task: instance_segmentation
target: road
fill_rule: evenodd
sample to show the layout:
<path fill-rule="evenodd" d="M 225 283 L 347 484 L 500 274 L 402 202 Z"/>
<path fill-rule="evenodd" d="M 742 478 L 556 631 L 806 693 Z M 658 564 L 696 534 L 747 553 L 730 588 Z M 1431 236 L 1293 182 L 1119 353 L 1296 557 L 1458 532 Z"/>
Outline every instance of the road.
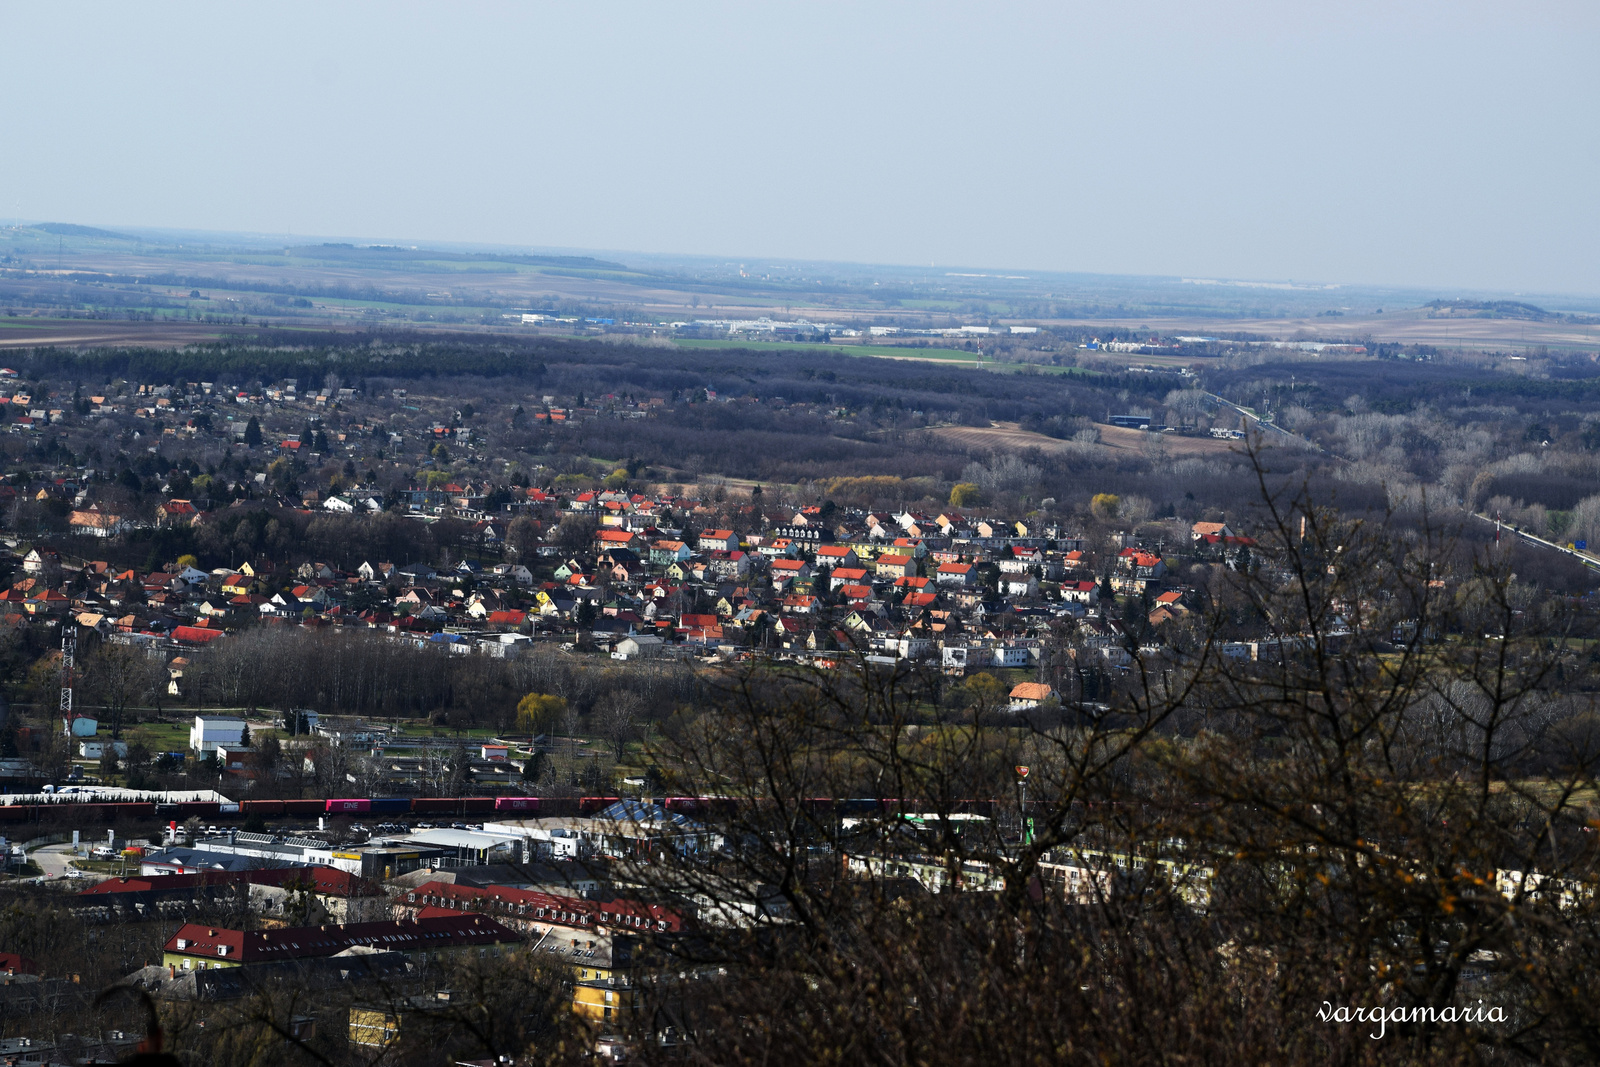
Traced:
<path fill-rule="evenodd" d="M 28 856 L 40 867 L 42 874 L 38 880 L 42 882 L 49 882 L 71 877 L 68 873 L 73 855 L 73 846 L 69 843 L 44 846 L 31 851 Z M 77 872 L 75 877 L 85 880 L 85 885 L 102 880 L 105 876 L 88 872 Z M 86 854 L 92 844 L 81 845 Z"/>
<path fill-rule="evenodd" d="M 1257 430 L 1266 433 L 1269 437 L 1273 434 L 1279 435 L 1282 440 L 1298 444 L 1323 454 L 1335 455 L 1316 443 L 1274 424 L 1261 421 L 1255 414 L 1217 394 L 1205 393 L 1211 400 L 1235 412 L 1247 421 L 1246 426 L 1253 425 Z"/>
<path fill-rule="evenodd" d="M 1524 531 L 1516 530 L 1504 523 L 1482 514 L 1474 513 L 1474 517 L 1503 529 L 1523 541 L 1552 549 L 1575 559 L 1589 568 L 1600 571 L 1600 560 L 1585 552 L 1569 549 L 1566 545 L 1553 542 Z"/>

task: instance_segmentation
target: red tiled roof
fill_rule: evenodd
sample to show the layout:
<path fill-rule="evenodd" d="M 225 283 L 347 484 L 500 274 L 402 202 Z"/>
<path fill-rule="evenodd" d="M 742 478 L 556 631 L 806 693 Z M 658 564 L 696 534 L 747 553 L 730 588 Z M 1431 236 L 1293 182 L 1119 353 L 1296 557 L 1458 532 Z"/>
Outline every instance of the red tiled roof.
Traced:
<path fill-rule="evenodd" d="M 209 927 L 203 924 L 185 923 L 163 947 L 168 952 L 248 963 L 301 958 L 324 958 L 358 946 L 398 952 L 508 943 L 521 940 L 520 936 L 487 916 L 471 914 L 443 914 L 410 920 L 247 931 Z"/>
<path fill-rule="evenodd" d="M 248 871 L 207 871 L 190 874 L 152 875 L 110 879 L 80 892 L 78 896 L 109 896 L 167 890 L 178 890 L 239 883 L 280 886 L 297 883 L 310 886 L 314 892 L 348 897 L 381 895 L 383 891 L 380 885 L 340 869 L 324 866 L 261 869 Z"/>
<path fill-rule="evenodd" d="M 0 973 L 11 974 L 40 974 L 40 966 L 33 960 L 14 953 L 0 952 Z"/>
<path fill-rule="evenodd" d="M 192 626 L 177 626 L 172 632 L 172 636 L 175 640 L 205 644 L 223 635 L 223 631 L 215 629 Z"/>
<path fill-rule="evenodd" d="M 556 895 L 504 885 L 477 887 L 436 881 L 424 883 L 406 894 L 407 902 L 425 904 L 422 916 L 449 915 L 493 905 L 515 910 L 526 918 L 579 927 L 602 925 L 676 931 L 682 928 L 682 917 L 665 907 L 627 900 L 597 901 Z"/>

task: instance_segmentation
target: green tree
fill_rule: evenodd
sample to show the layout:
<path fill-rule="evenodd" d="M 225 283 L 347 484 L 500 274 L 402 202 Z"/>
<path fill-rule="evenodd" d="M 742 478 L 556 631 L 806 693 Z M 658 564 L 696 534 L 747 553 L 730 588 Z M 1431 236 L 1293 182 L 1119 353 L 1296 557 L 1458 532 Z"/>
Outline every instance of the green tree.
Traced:
<path fill-rule="evenodd" d="M 258 418 L 252 414 L 247 423 L 244 436 L 244 443 L 251 448 L 259 447 L 262 442 L 262 432 Z"/>
<path fill-rule="evenodd" d="M 518 729 L 535 736 L 552 732 L 557 726 L 567 711 L 567 704 L 564 698 L 557 695 L 540 693 L 528 693 L 517 703 L 516 720 Z"/>

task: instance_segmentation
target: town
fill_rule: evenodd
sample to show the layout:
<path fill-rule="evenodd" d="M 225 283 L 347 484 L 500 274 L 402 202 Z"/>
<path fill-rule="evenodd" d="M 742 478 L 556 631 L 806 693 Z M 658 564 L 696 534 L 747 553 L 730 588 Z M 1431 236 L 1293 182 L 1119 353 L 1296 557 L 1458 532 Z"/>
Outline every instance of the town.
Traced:
<path fill-rule="evenodd" d="M 73 1064 L 128 1057 L 152 1035 L 197 1061 L 343 1063 L 745 1060 L 771 1033 L 813 1050 L 987 987 L 937 977 L 1013 966 L 990 955 L 997 923 L 1022 941 L 1061 937 L 1075 960 L 1155 959 L 1182 943 L 1202 962 L 1162 995 L 1211 1003 L 1238 990 L 1210 967 L 1283 966 L 1303 932 L 1271 896 L 1307 894 L 1344 924 L 1345 887 L 1429 886 L 1407 913 L 1457 915 L 1464 894 L 1493 952 L 1514 953 L 1501 919 L 1529 907 L 1567 930 L 1595 905 L 1587 752 L 1596 586 L 1586 533 L 1600 516 L 1581 488 L 1590 424 L 1571 411 L 1523 430 L 1518 414 L 1462 407 L 1486 466 L 1478 475 L 1382 444 L 1402 433 L 1343 385 L 1401 356 L 1285 349 L 1275 371 L 1200 353 L 1179 367 L 1067 368 L 1055 375 L 925 367 L 821 352 L 660 351 L 511 334 L 486 340 L 327 338 L 303 349 L 256 341 L 211 351 L 24 350 L 0 370 L 1 517 L 0 832 L 5 838 L 0 1061 Z M 997 978 L 986 1011 L 1064 1026 L 1127 995 L 1082 973 L 1070 992 Z M 1461 963 L 1462 989 L 1508 989 L 1491 956 Z M 878 996 L 909 951 L 927 975 L 907 998 Z M 1403 432 L 1453 448 L 1451 419 L 1418 413 Z M 1321 746 L 1344 728 L 1386 736 L 1388 748 Z M 1460 790 L 1471 768 L 1521 789 Z M 1379 451 L 1395 481 L 1378 490 L 1365 470 Z M 1257 961 L 1240 943 L 1250 929 L 1277 945 Z M 808 1030 L 821 1004 L 850 1004 L 847 1014 Z"/>

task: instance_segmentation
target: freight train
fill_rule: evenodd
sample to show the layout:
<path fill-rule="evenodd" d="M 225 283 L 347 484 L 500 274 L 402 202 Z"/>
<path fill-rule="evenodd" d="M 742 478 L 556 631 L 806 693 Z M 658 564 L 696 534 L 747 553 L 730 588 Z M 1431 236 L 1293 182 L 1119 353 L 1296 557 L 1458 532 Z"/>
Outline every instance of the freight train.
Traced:
<path fill-rule="evenodd" d="M 65 799 L 50 803 L 0 804 L 0 829 L 7 824 L 70 821 L 76 824 L 143 820 L 182 821 L 193 817 L 215 822 L 237 822 L 256 816 L 264 819 L 311 818 L 322 816 L 378 816 L 487 817 L 592 816 L 624 799 L 616 796 L 563 797 L 494 796 L 441 798 L 385 797 L 281 800 L 151 802 L 81 802 Z M 813 798 L 804 803 L 814 817 L 926 811 L 930 805 L 913 800 Z M 746 803 L 729 797 L 661 797 L 639 799 L 691 818 L 726 817 L 736 814 Z M 963 813 L 992 816 L 997 802 L 990 800 L 961 801 L 954 809 Z"/>

